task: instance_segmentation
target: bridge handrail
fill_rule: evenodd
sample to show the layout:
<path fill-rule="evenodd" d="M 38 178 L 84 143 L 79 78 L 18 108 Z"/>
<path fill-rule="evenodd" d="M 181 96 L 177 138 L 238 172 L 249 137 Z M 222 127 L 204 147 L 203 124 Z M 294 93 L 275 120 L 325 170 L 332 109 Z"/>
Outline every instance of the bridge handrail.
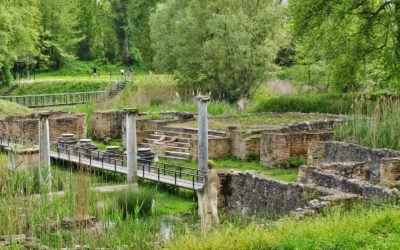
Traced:
<path fill-rule="evenodd" d="M 145 168 L 159 170 L 163 171 L 165 173 L 177 173 L 181 176 L 196 177 L 199 179 L 204 175 L 205 171 L 183 166 L 161 162 L 150 161 L 143 159 L 138 159 L 138 163 L 143 169 Z M 59 145 L 56 147 L 58 155 L 60 155 L 62 150 L 66 151 L 68 155 L 76 156 L 80 158 L 81 156 L 85 157 L 90 161 L 99 161 L 103 164 L 105 163 L 114 164 L 115 168 L 117 167 L 126 167 L 125 162 L 126 164 L 126 156 L 124 156 L 119 159 L 109 157 L 102 155 L 100 151 L 82 152 L 77 151 L 73 146 L 72 150 L 70 147 L 63 145 Z M 180 169 L 176 170 L 168 169 L 168 166 Z M 156 167 L 159 165 L 163 165 L 165 167 Z M 188 172 L 184 171 L 188 169 Z M 154 164 L 157 166 L 152 166 Z"/>

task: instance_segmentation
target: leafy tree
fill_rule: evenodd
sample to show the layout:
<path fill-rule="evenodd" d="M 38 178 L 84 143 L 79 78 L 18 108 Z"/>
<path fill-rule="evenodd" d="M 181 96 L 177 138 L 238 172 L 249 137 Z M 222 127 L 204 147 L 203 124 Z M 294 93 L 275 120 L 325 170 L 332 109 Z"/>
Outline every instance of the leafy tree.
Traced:
<path fill-rule="evenodd" d="M 261 1 L 257 0 L 222 0 L 186 1 L 169 0 L 162 4 L 158 5 L 156 12 L 151 16 L 151 27 L 153 47 L 155 52 L 154 63 L 158 71 L 169 71 L 176 70 L 176 75 L 180 83 L 186 88 L 199 89 L 205 91 L 212 91 L 213 97 L 220 97 L 232 102 L 250 95 L 266 78 L 266 74 L 272 67 L 278 47 L 280 35 L 278 30 L 282 23 L 282 17 L 281 7 L 272 0 Z"/>
<path fill-rule="evenodd" d="M 78 26 L 79 21 L 78 16 L 78 2 L 75 0 L 40 0 L 39 8 L 42 17 L 41 20 L 42 31 L 40 35 L 41 53 L 48 57 L 49 68 L 54 69 L 60 68 L 65 61 L 75 59 L 78 44 L 82 39 Z"/>
<path fill-rule="evenodd" d="M 34 53 L 35 49 L 35 46 L 38 34 L 38 22 L 39 14 L 36 7 L 36 1 L 32 1 L 28 2 L 24 0 L 0 0 L 0 77 L 0 81 L 4 84 L 9 84 L 11 79 L 10 69 L 14 61 L 18 55 Z"/>
<path fill-rule="evenodd" d="M 361 82 L 371 81 L 385 85 L 392 83 L 398 84 L 400 79 L 400 0 L 354 0 L 336 1 L 314 0 L 292 0 L 288 2 L 293 20 L 293 31 L 297 44 L 298 61 L 321 62 L 326 65 L 327 78 L 338 90 L 345 91 L 357 88 Z"/>

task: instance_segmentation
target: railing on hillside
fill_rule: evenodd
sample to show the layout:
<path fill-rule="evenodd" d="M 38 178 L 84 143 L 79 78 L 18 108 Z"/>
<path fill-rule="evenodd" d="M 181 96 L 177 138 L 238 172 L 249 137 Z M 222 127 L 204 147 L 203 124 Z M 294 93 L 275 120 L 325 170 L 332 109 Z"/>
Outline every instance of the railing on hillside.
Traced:
<path fill-rule="evenodd" d="M 109 85 L 107 89 L 103 91 L 82 92 L 72 93 L 50 94 L 33 95 L 15 96 L 0 96 L 0 100 L 3 100 L 18 103 L 18 104 L 32 108 L 55 106 L 71 105 L 82 104 L 90 102 L 96 102 L 105 100 L 110 98 L 114 96 L 124 88 L 127 82 L 126 81 L 122 81 L 117 83 Z"/>

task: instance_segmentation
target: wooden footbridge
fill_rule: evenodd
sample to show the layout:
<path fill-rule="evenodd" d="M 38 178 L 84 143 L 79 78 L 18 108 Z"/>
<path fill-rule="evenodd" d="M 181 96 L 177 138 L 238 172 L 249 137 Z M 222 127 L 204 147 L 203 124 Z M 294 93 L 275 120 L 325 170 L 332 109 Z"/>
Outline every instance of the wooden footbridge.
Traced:
<path fill-rule="evenodd" d="M 155 182 L 192 190 L 197 190 L 203 187 L 204 171 L 198 170 L 193 168 L 166 163 L 160 162 L 156 162 L 143 159 L 138 159 L 138 165 L 137 176 L 145 180 L 155 181 Z M 65 162 L 94 169 L 105 171 L 109 171 L 122 174 L 127 174 L 126 160 L 126 156 L 105 154 L 99 151 L 84 152 L 82 149 L 72 146 L 68 147 L 53 142 L 50 155 L 52 160 L 56 162 Z M 0 135 L 0 148 L 20 146 L 23 145 L 37 145 L 37 142 L 30 140 L 29 141 L 20 139 L 15 137 Z"/>

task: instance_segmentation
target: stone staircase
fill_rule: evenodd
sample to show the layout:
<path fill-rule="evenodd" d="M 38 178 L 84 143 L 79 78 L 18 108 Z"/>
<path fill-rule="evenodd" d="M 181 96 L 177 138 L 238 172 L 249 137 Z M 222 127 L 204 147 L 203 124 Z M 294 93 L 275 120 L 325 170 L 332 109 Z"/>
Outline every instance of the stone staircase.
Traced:
<path fill-rule="evenodd" d="M 166 159 L 177 160 L 191 160 L 192 158 L 189 140 L 192 139 L 197 139 L 197 129 L 188 128 L 168 127 L 162 127 L 160 130 L 156 131 L 155 130 L 153 134 L 149 134 L 147 138 L 143 140 L 144 141 L 137 146 L 141 147 L 150 148 L 155 152 L 158 153 L 159 157 Z M 224 132 L 210 130 L 209 133 L 210 137 L 217 136 L 225 136 Z"/>

